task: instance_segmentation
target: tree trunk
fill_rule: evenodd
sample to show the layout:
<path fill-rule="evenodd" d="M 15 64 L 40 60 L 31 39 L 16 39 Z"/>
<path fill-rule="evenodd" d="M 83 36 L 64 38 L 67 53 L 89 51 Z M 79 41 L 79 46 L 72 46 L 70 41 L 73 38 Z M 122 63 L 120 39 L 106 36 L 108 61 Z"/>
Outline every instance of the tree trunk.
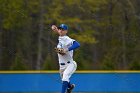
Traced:
<path fill-rule="evenodd" d="M 124 8 L 124 17 L 125 21 L 124 19 L 125 23 L 124 28 L 122 31 L 122 46 L 123 52 L 122 56 L 123 64 L 123 69 L 127 69 L 126 56 L 126 44 L 125 35 L 125 31 L 128 31 L 129 20 L 128 17 L 127 12 Z"/>
<path fill-rule="evenodd" d="M 44 24 L 43 19 L 44 9 L 43 0 L 40 0 L 40 9 L 41 7 L 40 14 L 40 20 L 39 29 L 38 42 L 38 53 L 37 60 L 36 69 L 39 70 L 41 69 L 41 65 L 42 55 L 42 41 L 41 43 L 43 28 L 44 30 Z"/>
<path fill-rule="evenodd" d="M 0 66 L 1 68 L 2 56 L 2 49 L 3 51 L 2 46 L 2 27 L 0 26 Z M 1 25 L 1 15 L 0 17 L 0 23 Z"/>

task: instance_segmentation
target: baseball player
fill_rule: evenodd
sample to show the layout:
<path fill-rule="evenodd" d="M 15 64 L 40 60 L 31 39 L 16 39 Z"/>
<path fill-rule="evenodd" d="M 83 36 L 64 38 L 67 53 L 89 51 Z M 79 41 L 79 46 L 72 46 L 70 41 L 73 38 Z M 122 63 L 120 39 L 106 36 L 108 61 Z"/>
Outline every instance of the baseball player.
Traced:
<path fill-rule="evenodd" d="M 70 92 L 74 89 L 75 85 L 70 83 L 70 78 L 71 76 L 75 71 L 77 67 L 77 65 L 75 61 L 73 59 L 73 50 L 74 50 L 79 47 L 80 47 L 80 45 L 76 40 L 72 39 L 71 38 L 67 36 L 68 30 L 68 26 L 66 24 L 62 24 L 58 27 L 54 25 L 52 25 L 52 30 L 57 33 L 59 34 L 59 39 L 58 37 L 59 42 L 56 48 L 55 49 L 56 53 L 57 51 L 59 61 L 59 65 L 60 69 L 59 67 L 60 74 L 62 81 L 62 88 L 61 93 L 72 93 Z"/>

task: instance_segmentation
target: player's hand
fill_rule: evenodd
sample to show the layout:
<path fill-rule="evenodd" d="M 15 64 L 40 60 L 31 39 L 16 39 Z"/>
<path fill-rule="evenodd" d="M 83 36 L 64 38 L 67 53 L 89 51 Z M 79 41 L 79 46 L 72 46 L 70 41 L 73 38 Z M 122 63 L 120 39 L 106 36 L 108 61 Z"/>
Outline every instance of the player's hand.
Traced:
<path fill-rule="evenodd" d="M 52 25 L 51 28 L 54 32 L 58 32 L 58 29 L 56 25 Z"/>

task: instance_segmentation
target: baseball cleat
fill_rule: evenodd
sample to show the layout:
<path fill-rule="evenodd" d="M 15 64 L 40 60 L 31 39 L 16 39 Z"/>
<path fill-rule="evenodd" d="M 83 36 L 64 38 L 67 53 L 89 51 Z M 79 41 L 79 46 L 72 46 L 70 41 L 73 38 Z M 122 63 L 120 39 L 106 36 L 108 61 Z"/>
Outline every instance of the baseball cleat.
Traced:
<path fill-rule="evenodd" d="M 72 91 L 75 87 L 75 84 L 71 84 L 71 87 L 67 89 L 67 92 L 65 93 L 72 93 Z"/>

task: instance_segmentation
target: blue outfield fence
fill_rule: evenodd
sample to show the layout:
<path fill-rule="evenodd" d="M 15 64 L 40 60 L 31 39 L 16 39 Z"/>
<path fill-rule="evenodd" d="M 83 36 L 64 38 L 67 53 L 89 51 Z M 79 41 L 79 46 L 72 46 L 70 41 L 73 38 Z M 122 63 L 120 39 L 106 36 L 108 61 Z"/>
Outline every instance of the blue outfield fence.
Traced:
<path fill-rule="evenodd" d="M 71 82 L 75 83 L 76 84 L 76 88 L 73 90 L 76 92 L 140 92 L 140 72 L 138 71 L 97 71 L 77 71 L 71 78 Z M 60 77 L 58 72 L 54 71 L 0 71 L 0 92 L 59 92 L 61 89 L 61 82 Z"/>

